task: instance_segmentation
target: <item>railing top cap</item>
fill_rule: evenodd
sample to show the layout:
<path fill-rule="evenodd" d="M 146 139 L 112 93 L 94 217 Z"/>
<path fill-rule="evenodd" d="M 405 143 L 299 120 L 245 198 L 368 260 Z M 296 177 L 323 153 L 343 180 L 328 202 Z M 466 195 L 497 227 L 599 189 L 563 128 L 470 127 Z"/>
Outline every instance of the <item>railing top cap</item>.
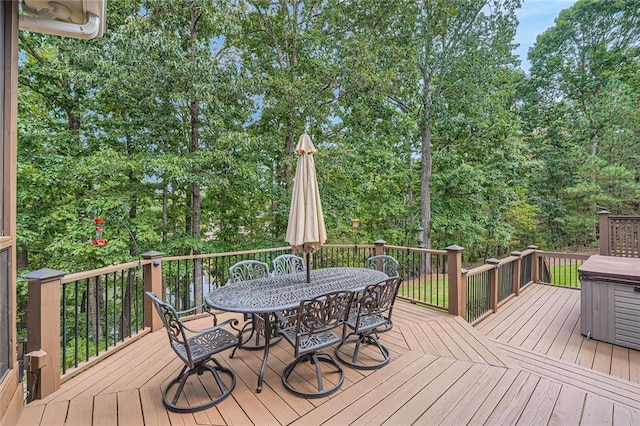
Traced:
<path fill-rule="evenodd" d="M 457 245 L 452 245 L 447 247 L 446 246 L 446 250 L 455 251 L 461 251 L 465 248 Z"/>
<path fill-rule="evenodd" d="M 384 240 L 381 239 L 374 241 L 374 244 L 384 244 L 388 243 Z"/>
<path fill-rule="evenodd" d="M 67 272 L 48 268 L 44 268 L 28 273 L 22 276 L 25 280 L 30 281 L 45 281 L 53 279 L 67 275 Z"/>
<path fill-rule="evenodd" d="M 153 258 L 160 257 L 164 254 L 163 253 L 156 251 L 152 250 L 141 254 L 141 257 L 145 259 L 149 259 Z"/>

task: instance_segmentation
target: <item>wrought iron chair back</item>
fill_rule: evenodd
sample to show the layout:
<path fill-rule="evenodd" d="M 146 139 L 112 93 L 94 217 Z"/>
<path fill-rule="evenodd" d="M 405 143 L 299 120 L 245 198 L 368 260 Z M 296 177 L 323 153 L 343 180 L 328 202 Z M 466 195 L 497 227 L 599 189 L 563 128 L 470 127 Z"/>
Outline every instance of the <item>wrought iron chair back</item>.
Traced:
<path fill-rule="evenodd" d="M 269 267 L 267 263 L 256 260 L 244 260 L 236 263 L 229 268 L 229 283 L 238 282 L 267 277 L 270 275 Z"/>
<path fill-rule="evenodd" d="M 214 314 L 214 326 L 199 330 L 188 327 L 180 319 L 181 314 L 188 311 L 179 312 L 171 305 L 163 301 L 153 292 L 144 293 L 151 299 L 167 331 L 171 347 L 185 365 L 179 375 L 166 386 L 163 391 L 163 401 L 170 410 L 178 412 L 193 412 L 209 408 L 226 398 L 235 387 L 236 379 L 235 373 L 232 369 L 222 366 L 213 356 L 218 353 L 238 345 L 238 337 L 223 328 L 227 325 L 235 326 L 239 323 L 235 318 L 218 324 Z M 189 376 L 196 374 L 201 375 L 204 371 L 208 371 L 212 374 L 219 389 L 219 395 L 199 405 L 192 405 L 181 398 L 184 387 Z M 179 385 L 171 398 L 167 395 L 175 385 Z M 227 383 L 221 379 L 220 373 L 228 376 Z M 213 361 L 213 365 L 208 365 L 209 361 Z"/>
<path fill-rule="evenodd" d="M 289 326 L 281 329 L 281 333 L 284 337 L 294 348 L 296 360 L 286 366 L 282 376 L 283 385 L 290 391 L 299 396 L 310 398 L 322 397 L 330 394 L 338 390 L 344 381 L 344 370 L 330 354 L 320 350 L 340 342 L 343 338 L 333 330 L 341 325 L 345 320 L 353 299 L 353 293 L 349 291 L 330 292 L 318 297 L 301 302 L 295 315 Z M 307 361 L 315 366 L 317 391 L 309 392 L 301 390 L 290 382 L 290 377 L 296 366 Z M 332 367 L 335 372 L 339 373 L 339 378 L 334 385 L 325 390 L 322 376 L 321 363 L 327 364 Z"/>
<path fill-rule="evenodd" d="M 258 350 L 263 349 L 266 343 L 264 339 L 265 329 L 265 321 L 258 315 L 244 314 L 245 323 L 239 335 L 241 340 L 237 348 L 232 352 L 231 357 L 235 355 L 236 349 L 241 348 L 248 350 Z M 268 277 L 271 275 L 268 264 L 257 260 L 244 260 L 236 263 L 229 268 L 229 283 L 239 282 Z M 249 336 L 244 338 L 245 334 Z M 272 343 L 276 343 L 275 339 Z"/>
<path fill-rule="evenodd" d="M 272 261 L 273 267 L 273 275 L 275 276 L 288 274 L 300 272 L 304 272 L 306 270 L 303 258 L 299 256 L 291 254 L 284 254 L 277 257 Z"/>
<path fill-rule="evenodd" d="M 372 269 L 376 269 L 385 273 L 390 277 L 395 277 L 399 276 L 399 262 L 393 257 L 389 255 L 377 255 L 371 257 L 367 259 L 365 263 L 365 267 Z"/>
<path fill-rule="evenodd" d="M 340 335 L 332 331 L 342 325 L 347 316 L 353 296 L 353 292 L 343 292 L 333 292 L 316 298 L 301 302 L 299 306 L 295 321 L 296 326 L 295 333 L 295 356 L 302 355 L 338 343 L 341 339 Z"/>
<path fill-rule="evenodd" d="M 379 283 L 367 286 L 354 302 L 343 328 L 343 339 L 336 348 L 335 354 L 342 362 L 352 367 L 362 369 L 373 369 L 382 367 L 390 361 L 390 355 L 387 349 L 379 341 L 377 335 L 382 327 L 384 332 L 390 330 L 392 326 L 391 316 L 396 298 L 402 279 L 398 277 L 391 277 Z M 363 344 L 371 346 L 379 351 L 377 359 L 370 358 L 366 363 L 362 359 L 360 351 Z M 349 354 L 344 350 L 353 344 L 353 351 Z"/>
<path fill-rule="evenodd" d="M 358 299 L 351 311 L 347 323 L 344 325 L 353 324 L 354 333 L 358 334 L 368 332 L 382 326 L 391 325 L 391 316 L 394 304 L 402 278 L 397 277 L 393 277 L 379 283 L 367 286 Z"/>

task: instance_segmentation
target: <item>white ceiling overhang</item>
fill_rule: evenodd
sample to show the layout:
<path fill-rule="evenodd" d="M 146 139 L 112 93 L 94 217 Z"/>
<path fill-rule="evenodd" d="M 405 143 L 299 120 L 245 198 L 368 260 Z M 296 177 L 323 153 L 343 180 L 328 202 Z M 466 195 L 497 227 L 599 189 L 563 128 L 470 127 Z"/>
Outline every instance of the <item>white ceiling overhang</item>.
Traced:
<path fill-rule="evenodd" d="M 21 0 L 21 10 L 19 21 L 20 29 L 29 31 L 82 39 L 89 39 L 102 36 L 105 28 L 106 8 L 106 0 Z"/>

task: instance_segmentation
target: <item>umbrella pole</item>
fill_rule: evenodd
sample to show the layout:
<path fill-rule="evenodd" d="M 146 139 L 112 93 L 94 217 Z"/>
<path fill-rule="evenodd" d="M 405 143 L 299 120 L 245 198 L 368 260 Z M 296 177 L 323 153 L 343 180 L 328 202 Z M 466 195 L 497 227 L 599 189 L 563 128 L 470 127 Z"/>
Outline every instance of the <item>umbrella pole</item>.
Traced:
<path fill-rule="evenodd" d="M 310 253 L 307 253 L 306 256 L 306 267 L 307 279 L 307 283 L 309 283 L 311 282 L 310 277 Z"/>

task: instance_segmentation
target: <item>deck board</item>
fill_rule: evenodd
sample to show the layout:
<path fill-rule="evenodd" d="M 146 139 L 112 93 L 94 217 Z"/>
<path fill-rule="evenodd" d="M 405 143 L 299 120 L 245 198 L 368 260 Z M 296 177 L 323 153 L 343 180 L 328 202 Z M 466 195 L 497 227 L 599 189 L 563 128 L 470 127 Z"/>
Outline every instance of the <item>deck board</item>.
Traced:
<path fill-rule="evenodd" d="M 98 424 L 149 425 L 252 424 L 256 425 L 433 424 L 455 425 L 464 424 L 640 424 L 640 352 L 584 338 L 580 333 L 580 293 L 574 290 L 533 284 L 504 304 L 498 311 L 474 327 L 458 317 L 410 303 L 398 302 L 394 310 L 394 329 L 378 336 L 392 354 L 392 361 L 382 369 L 365 371 L 346 368 L 345 382 L 337 393 L 320 399 L 300 398 L 286 391 L 281 382 L 281 371 L 293 358 L 293 348 L 283 341 L 272 347 L 265 374 L 262 393 L 254 392 L 263 351 L 238 351 L 233 359 L 225 352 L 217 358 L 237 372 L 237 383 L 232 395 L 214 407 L 197 413 L 180 414 L 167 411 L 162 402 L 161 389 L 177 375 L 182 365 L 168 346 L 165 330 L 150 333 L 62 385 L 60 390 L 43 400 L 30 403 L 23 411 L 19 424 L 54 426 L 59 424 L 80 425 Z M 210 379 L 204 377 L 188 386 L 186 397 L 191 401 L 202 401 Z M 208 319 L 204 318 L 191 323 L 196 328 L 208 325 Z M 220 320 L 231 318 L 233 314 L 222 314 Z"/>
<path fill-rule="evenodd" d="M 500 394 L 499 385 L 502 381 L 511 383 L 517 373 L 515 370 L 499 369 L 486 369 L 483 375 L 478 379 L 476 383 L 469 387 L 464 395 L 443 419 L 442 425 L 446 425 L 457 426 L 463 424 L 469 424 L 474 415 L 480 410 L 485 403 L 485 399 L 489 390 L 493 392 L 496 388 Z M 488 401 L 487 406 L 492 404 Z"/>
<path fill-rule="evenodd" d="M 452 384 L 456 382 L 464 376 L 474 364 L 466 361 L 454 361 L 443 371 L 428 380 L 424 380 L 412 388 L 417 392 L 412 395 L 402 395 L 406 397 L 397 401 L 398 408 L 391 414 L 386 407 L 388 399 L 385 399 L 385 404 L 379 404 L 369 409 L 366 415 L 372 415 L 372 417 L 363 422 L 364 417 L 360 418 L 357 424 L 385 424 L 389 425 L 412 424 L 434 403 L 447 391 Z"/>
<path fill-rule="evenodd" d="M 68 409 L 69 401 L 57 401 L 46 406 L 42 416 L 42 423 L 47 424 L 63 424 L 65 421 Z"/>
<path fill-rule="evenodd" d="M 485 364 L 474 363 L 459 379 L 452 383 L 451 387 L 426 410 L 420 416 L 416 421 L 417 424 L 431 424 L 433 419 L 441 419 L 445 418 L 453 412 L 469 390 L 478 385 L 481 379 L 486 376 L 500 376 L 501 374 Z"/>
<path fill-rule="evenodd" d="M 557 399 L 549 421 L 549 425 L 559 425 L 576 424 L 580 421 L 586 396 L 586 392 L 574 387 L 568 386 L 562 386 Z"/>
<path fill-rule="evenodd" d="M 530 397 L 525 408 L 517 420 L 517 424 L 522 425 L 547 424 L 551 416 L 560 391 L 563 386 L 556 382 L 541 379 Z"/>

